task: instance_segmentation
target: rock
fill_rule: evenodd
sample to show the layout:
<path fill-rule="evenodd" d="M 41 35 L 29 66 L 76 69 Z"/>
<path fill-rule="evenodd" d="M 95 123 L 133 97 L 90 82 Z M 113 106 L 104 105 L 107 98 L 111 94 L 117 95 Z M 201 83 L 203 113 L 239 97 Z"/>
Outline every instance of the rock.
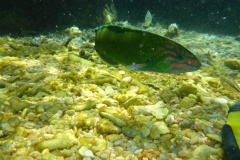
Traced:
<path fill-rule="evenodd" d="M 195 99 L 191 99 L 187 97 L 185 97 L 181 100 L 180 105 L 180 107 L 183 108 L 190 108 L 194 106 L 197 102 Z"/>
<path fill-rule="evenodd" d="M 111 122 L 107 119 L 103 119 L 97 122 L 97 131 L 100 133 L 120 133 L 121 131 L 122 130 L 118 127 L 112 124 L 114 123 Z"/>
<path fill-rule="evenodd" d="M 121 82 L 128 83 L 132 80 L 132 77 L 128 76 L 129 77 L 125 77 L 121 80 L 123 81 Z"/>
<path fill-rule="evenodd" d="M 105 93 L 108 95 L 113 96 L 115 92 L 113 88 L 111 86 L 107 86 L 105 89 Z"/>
<path fill-rule="evenodd" d="M 193 115 L 196 115 L 203 112 L 203 107 L 199 105 L 195 105 L 195 106 L 189 109 L 192 111 Z"/>
<path fill-rule="evenodd" d="M 175 119 L 174 116 L 175 115 L 168 115 L 166 119 L 165 120 L 166 123 L 169 124 L 169 125 L 173 123 Z"/>
<path fill-rule="evenodd" d="M 102 101 L 103 104 L 107 104 L 106 105 L 111 107 L 112 106 L 116 107 L 117 105 L 118 107 L 119 103 L 117 100 L 109 98 L 104 98 Z"/>
<path fill-rule="evenodd" d="M 219 88 L 220 86 L 220 82 L 217 78 L 213 78 L 207 81 L 210 86 L 214 88 Z"/>
<path fill-rule="evenodd" d="M 99 114 L 105 118 L 109 119 L 111 121 L 119 127 L 127 126 L 126 125 L 126 123 L 120 119 L 108 113 L 104 112 L 99 112 L 101 113 Z"/>
<path fill-rule="evenodd" d="M 26 101 L 24 101 L 17 97 L 12 97 L 9 99 L 10 107 L 10 108 L 14 110 L 16 112 L 23 110 L 24 108 L 28 108 L 31 104 Z"/>
<path fill-rule="evenodd" d="M 89 157 L 93 158 L 96 156 L 94 156 L 92 151 L 87 148 L 86 146 L 82 146 L 78 151 L 81 156 L 85 157 Z"/>
<path fill-rule="evenodd" d="M 221 83 L 225 90 L 228 90 L 234 92 L 240 92 L 240 88 L 237 82 L 231 78 L 230 77 L 220 76 L 220 79 Z"/>
<path fill-rule="evenodd" d="M 193 94 L 196 95 L 198 90 L 196 87 L 190 86 L 184 85 L 186 86 L 183 86 L 177 90 L 176 89 L 176 93 L 182 97 L 185 97 L 189 95 L 189 94 Z"/>
<path fill-rule="evenodd" d="M 72 51 L 68 54 L 68 58 L 70 62 L 71 61 L 74 62 L 79 63 L 86 66 L 93 66 L 94 64 L 90 61 L 84 59 L 77 56 L 79 54 L 77 52 L 73 51 Z"/>
<path fill-rule="evenodd" d="M 136 79 L 132 79 L 130 83 L 131 85 L 136 86 L 139 88 L 137 92 L 138 94 L 142 94 L 148 92 L 149 88 L 148 87 L 137 80 Z"/>
<path fill-rule="evenodd" d="M 70 105 L 70 108 L 75 111 L 80 112 L 78 111 L 88 110 L 92 109 L 96 107 L 96 103 L 93 101 L 87 101 L 87 102 L 83 104 L 77 103 L 73 103 L 75 104 Z"/>
<path fill-rule="evenodd" d="M 128 93 L 137 93 L 139 89 L 139 87 L 137 86 L 131 86 L 127 92 Z"/>
<path fill-rule="evenodd" d="M 149 127 L 143 124 L 134 124 L 136 125 L 131 125 L 126 127 L 122 127 L 122 133 L 127 136 L 130 137 L 136 137 L 134 136 L 139 135 L 143 138 L 146 138 L 150 133 L 150 129 L 148 128 Z"/>
<path fill-rule="evenodd" d="M 159 91 L 159 95 L 161 98 L 165 103 L 169 102 L 170 99 L 175 96 L 174 93 L 173 93 L 168 89 L 164 89 Z"/>
<path fill-rule="evenodd" d="M 205 157 L 206 158 L 210 156 L 210 155 L 217 154 L 219 152 L 220 152 L 221 149 L 216 149 L 211 147 L 207 145 L 202 145 L 198 146 L 195 150 L 194 149 L 192 153 L 194 158 L 201 158 Z"/>
<path fill-rule="evenodd" d="M 198 142 L 199 138 L 198 136 L 195 136 L 190 139 L 190 144 L 192 145 Z"/>
<path fill-rule="evenodd" d="M 51 139 L 44 140 L 36 145 L 36 149 L 41 151 L 45 149 L 49 149 L 51 152 L 51 150 L 60 149 L 65 149 L 73 146 L 74 145 L 78 144 L 78 140 L 74 137 L 69 134 L 63 133 L 58 133 Z"/>
<path fill-rule="evenodd" d="M 197 101 L 198 101 L 198 97 L 197 96 L 193 94 L 189 94 L 188 97 L 188 98 L 193 99 Z"/>
<path fill-rule="evenodd" d="M 132 97 L 134 98 L 131 98 L 121 105 L 121 107 L 128 108 L 129 106 L 138 105 L 143 105 L 144 103 L 142 99 L 137 97 Z"/>
<path fill-rule="evenodd" d="M 155 118 L 159 119 L 160 120 L 165 118 L 168 114 L 168 112 L 169 112 L 167 108 L 156 108 L 156 109 L 152 111 L 152 115 L 156 117 Z"/>
<path fill-rule="evenodd" d="M 92 136 L 87 135 L 82 137 L 81 137 L 78 139 L 80 144 L 78 145 L 81 146 L 86 146 L 87 148 L 88 149 L 94 152 L 95 153 L 97 152 L 106 150 L 108 142 L 107 144 L 107 141 L 105 139 L 96 137 L 97 136 L 90 135 Z"/>
<path fill-rule="evenodd" d="M 1 126 L 2 130 L 1 128 L 3 135 L 8 135 L 12 133 L 14 133 L 15 129 L 15 127 L 10 125 L 8 122 L 3 122 L 5 123 L 1 122 Z"/>
<path fill-rule="evenodd" d="M 222 143 L 222 137 L 220 135 L 214 134 L 207 134 L 206 136 L 211 139 L 216 141 Z"/>
<path fill-rule="evenodd" d="M 192 157 L 192 153 L 188 150 L 182 150 L 178 152 L 178 156 L 181 158 L 188 159 Z"/>
<path fill-rule="evenodd" d="M 161 137 L 161 134 L 165 134 L 170 133 L 170 131 L 167 126 L 165 122 L 163 121 L 157 121 L 159 122 L 155 122 L 151 129 L 151 132 L 150 137 L 153 139 L 157 139 Z"/>
<path fill-rule="evenodd" d="M 193 120 L 187 120 L 182 122 L 178 125 L 182 128 L 181 129 L 189 128 L 193 125 L 195 121 Z"/>
<path fill-rule="evenodd" d="M 169 111 L 168 110 L 168 109 L 164 107 L 167 107 L 168 106 L 161 101 L 160 101 L 154 105 L 137 106 L 131 106 L 128 108 L 128 112 L 135 116 L 136 115 L 142 114 L 146 116 L 152 115 L 156 118 L 160 120 L 166 118 L 166 115 L 167 117 Z"/>
<path fill-rule="evenodd" d="M 240 70 L 240 60 L 236 59 L 228 59 L 224 62 L 225 66 L 226 66 L 230 68 L 231 69 L 236 70 Z"/>
<path fill-rule="evenodd" d="M 204 97 L 205 99 L 209 101 L 213 101 L 217 103 L 223 104 L 223 105 L 228 103 L 228 100 L 224 98 L 218 98 L 208 97 Z"/>

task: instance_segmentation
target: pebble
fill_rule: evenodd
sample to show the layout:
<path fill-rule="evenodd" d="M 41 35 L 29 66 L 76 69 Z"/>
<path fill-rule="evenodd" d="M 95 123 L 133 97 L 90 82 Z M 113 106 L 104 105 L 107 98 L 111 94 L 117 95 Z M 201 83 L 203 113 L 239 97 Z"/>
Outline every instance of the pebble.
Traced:
<path fill-rule="evenodd" d="M 102 153 L 100 156 L 101 159 L 105 160 L 109 159 L 109 154 L 105 153 Z"/>
<path fill-rule="evenodd" d="M 167 110 L 169 109 L 165 108 L 166 105 L 161 101 L 153 105 L 137 106 L 130 106 L 128 109 L 129 113 L 131 113 L 133 115 L 137 115 L 142 114 L 146 116 L 151 115 L 152 115 L 156 118 L 160 120 L 166 118 L 166 115 L 167 117 L 169 111 Z"/>
<path fill-rule="evenodd" d="M 211 139 L 216 141 L 222 143 L 222 137 L 220 135 L 214 134 L 207 134 L 206 136 Z"/>
<path fill-rule="evenodd" d="M 129 76 L 130 77 L 124 77 L 122 80 L 123 82 L 128 83 L 133 79 Z"/>
<path fill-rule="evenodd" d="M 234 70 L 240 70 L 240 60 L 236 59 L 228 59 L 224 62 L 225 66 L 226 66 Z"/>
<path fill-rule="evenodd" d="M 180 107 L 183 108 L 190 108 L 194 106 L 197 102 L 195 99 L 187 98 L 189 97 L 185 97 L 181 100 L 180 105 Z"/>
<path fill-rule="evenodd" d="M 119 105 L 119 102 L 117 100 L 109 98 L 104 98 L 106 99 L 103 99 L 102 103 L 107 105 L 108 106 L 114 106 L 115 107 Z"/>
<path fill-rule="evenodd" d="M 108 113 L 104 112 L 100 112 L 100 115 L 108 119 L 118 126 L 119 127 L 127 126 L 126 125 L 126 123 L 120 119 Z"/>
<path fill-rule="evenodd" d="M 131 86 L 129 91 L 126 93 L 137 93 L 139 89 L 139 87 L 137 86 Z"/>
<path fill-rule="evenodd" d="M 134 154 L 138 154 L 142 152 L 143 150 L 144 149 L 139 149 L 135 151 Z"/>
<path fill-rule="evenodd" d="M 97 126 L 95 127 L 97 127 L 97 131 L 100 133 L 120 133 L 121 131 L 121 129 L 120 128 L 116 126 L 111 122 L 107 119 L 103 119 L 97 122 Z"/>
<path fill-rule="evenodd" d="M 14 110 L 16 112 L 23 110 L 24 108 L 28 108 L 30 105 L 31 104 L 27 102 L 22 100 L 17 97 L 12 97 L 9 99 L 10 107 L 10 108 Z"/>
<path fill-rule="evenodd" d="M 35 127 L 36 125 L 36 123 L 32 122 L 26 122 L 23 124 L 23 128 L 24 127 L 28 129 L 31 129 Z"/>
<path fill-rule="evenodd" d="M 166 123 L 169 124 L 169 125 L 173 123 L 175 119 L 174 116 L 175 115 L 168 115 L 166 119 L 165 120 Z"/>
<path fill-rule="evenodd" d="M 87 102 L 83 104 L 79 103 L 75 103 L 70 106 L 71 109 L 78 112 L 80 111 L 93 109 L 94 108 L 96 107 L 96 103 L 93 101 L 89 101 L 91 100 L 87 101 Z"/>
<path fill-rule="evenodd" d="M 165 134 L 170 133 L 170 131 L 165 122 L 163 121 L 158 121 L 157 123 L 156 121 L 151 129 L 151 132 L 150 137 L 153 139 L 157 139 L 161 137 L 161 133 L 162 135 Z"/>
<path fill-rule="evenodd" d="M 81 156 L 85 157 L 89 157 L 93 158 L 96 156 L 94 156 L 92 151 L 87 148 L 86 146 L 82 146 L 78 151 Z"/>
<path fill-rule="evenodd" d="M 70 134 L 62 133 L 57 133 L 52 139 L 48 139 L 41 142 L 36 145 L 36 149 L 41 150 L 41 151 L 45 149 L 49 149 L 51 152 L 51 150 L 60 149 L 64 149 L 72 146 L 76 144 L 78 144 L 78 140 L 74 137 L 69 135 Z"/>
<path fill-rule="evenodd" d="M 113 88 L 111 86 L 107 86 L 105 89 L 105 93 L 108 95 L 113 96 L 115 92 Z"/>
<path fill-rule="evenodd" d="M 150 134 L 151 130 L 147 127 L 149 126 L 143 125 L 132 125 L 134 126 L 130 126 L 122 127 L 122 133 L 128 137 L 136 137 L 134 136 L 139 135 L 143 138 L 145 138 Z"/>
<path fill-rule="evenodd" d="M 188 150 L 182 150 L 178 152 L 178 156 L 181 158 L 187 159 L 192 157 L 192 153 Z"/>
<path fill-rule="evenodd" d="M 126 74 L 124 73 L 126 72 L 122 70 L 121 69 L 118 73 L 122 75 Z"/>
<path fill-rule="evenodd" d="M 168 114 L 168 112 L 169 112 L 167 108 L 156 108 L 156 109 L 152 111 L 152 115 L 156 117 L 156 118 L 160 120 L 165 118 Z"/>
<path fill-rule="evenodd" d="M 199 145 L 195 150 L 194 149 L 192 153 L 195 159 L 196 158 L 204 158 L 204 157 L 206 158 L 210 156 L 211 155 L 218 153 L 220 150 L 221 149 L 216 149 L 211 147 L 207 145 Z"/>
<path fill-rule="evenodd" d="M 192 144 L 192 145 L 198 142 L 199 138 L 198 136 L 195 136 L 190 139 L 190 144 Z"/>
<path fill-rule="evenodd" d="M 181 129 L 189 128 L 194 124 L 195 120 L 185 120 L 187 121 L 180 122 L 179 127 L 180 125 Z"/>
<path fill-rule="evenodd" d="M 224 98 L 217 98 L 207 97 L 203 97 L 207 100 L 210 101 L 211 100 L 217 103 L 223 104 L 227 104 L 229 102 Z"/>

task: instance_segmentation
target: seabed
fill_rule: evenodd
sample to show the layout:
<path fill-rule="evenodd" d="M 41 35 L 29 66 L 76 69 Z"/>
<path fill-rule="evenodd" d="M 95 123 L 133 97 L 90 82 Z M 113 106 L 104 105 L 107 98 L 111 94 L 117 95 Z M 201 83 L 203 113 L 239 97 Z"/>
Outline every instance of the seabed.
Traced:
<path fill-rule="evenodd" d="M 229 36 L 201 33 L 179 29 L 179 35 L 171 38 L 192 51 L 199 59 L 203 66 L 198 71 L 175 75 L 160 73 L 133 71 L 127 69 L 123 66 L 111 67 L 102 62 L 94 49 L 94 33 L 92 29 L 86 30 L 79 30 L 76 26 L 62 32 L 32 37 L 12 38 L 8 36 L 0 37 L 0 159 L 29 159 L 73 160 L 77 159 L 90 160 L 106 159 L 125 160 L 204 160 L 208 159 L 215 160 L 224 159 L 221 134 L 222 125 L 226 122 L 228 109 L 240 98 L 239 84 L 240 80 L 240 65 L 239 42 L 233 37 Z M 156 24 L 145 29 L 140 28 L 163 36 L 167 31 L 167 27 Z M 130 24 L 122 23 L 122 25 L 131 26 Z"/>

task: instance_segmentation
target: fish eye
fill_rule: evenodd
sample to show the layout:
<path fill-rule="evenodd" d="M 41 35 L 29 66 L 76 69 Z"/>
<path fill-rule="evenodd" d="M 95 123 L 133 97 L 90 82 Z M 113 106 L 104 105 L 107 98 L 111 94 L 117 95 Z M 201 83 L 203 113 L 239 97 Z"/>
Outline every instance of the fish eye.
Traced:
<path fill-rule="evenodd" d="M 183 56 L 179 55 L 178 54 L 177 58 L 180 62 L 181 61 L 184 59 Z"/>

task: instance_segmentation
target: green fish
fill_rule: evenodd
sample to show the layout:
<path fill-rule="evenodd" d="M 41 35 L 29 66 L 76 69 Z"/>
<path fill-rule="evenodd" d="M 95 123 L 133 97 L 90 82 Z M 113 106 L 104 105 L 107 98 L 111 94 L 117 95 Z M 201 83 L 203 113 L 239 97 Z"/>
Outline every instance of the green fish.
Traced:
<path fill-rule="evenodd" d="M 141 71 L 148 71 L 166 73 L 177 74 L 186 72 L 190 72 L 198 70 L 201 66 L 201 64 L 197 57 L 187 49 L 181 45 L 171 40 L 153 33 L 147 32 L 141 30 L 133 29 L 128 28 L 114 25 L 105 25 L 100 27 L 95 30 L 95 49 L 103 61 L 110 65 L 116 65 L 121 64 L 127 66 L 129 69 Z"/>

